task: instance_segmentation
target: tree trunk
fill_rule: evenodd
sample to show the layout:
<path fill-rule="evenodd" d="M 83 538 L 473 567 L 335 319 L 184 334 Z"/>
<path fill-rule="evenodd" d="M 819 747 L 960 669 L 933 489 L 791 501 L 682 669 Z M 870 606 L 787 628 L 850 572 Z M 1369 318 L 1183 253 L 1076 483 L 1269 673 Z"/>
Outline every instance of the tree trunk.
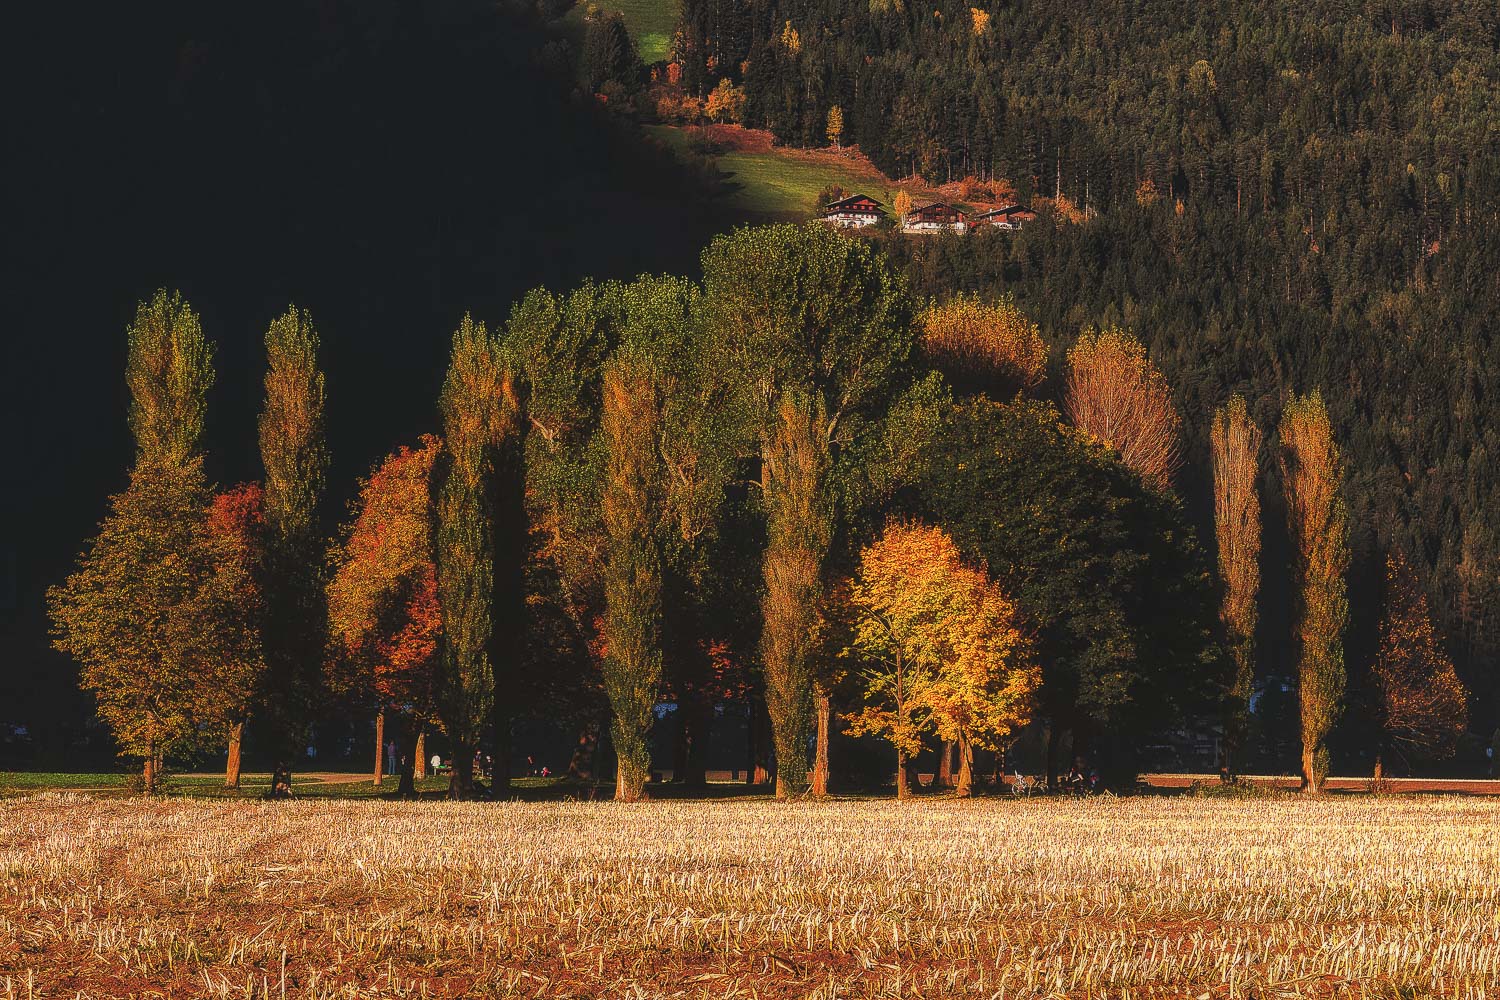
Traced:
<path fill-rule="evenodd" d="M 898 750 L 898 756 L 896 774 L 896 792 L 898 800 L 905 800 L 911 798 L 911 791 L 907 761 L 903 753 Z"/>
<path fill-rule="evenodd" d="M 399 775 L 397 795 L 406 798 L 416 797 L 415 780 L 415 771 L 418 755 L 417 750 L 420 740 L 420 723 L 416 719 L 405 718 L 404 723 L 398 726 L 398 759 Z M 397 720 L 402 721 L 403 717 L 398 715 Z"/>
<path fill-rule="evenodd" d="M 934 779 L 934 786 L 940 788 L 950 788 L 954 786 L 953 765 L 953 757 L 956 743 L 941 739 L 939 749 L 936 773 Z"/>
<path fill-rule="evenodd" d="M 157 780 L 157 763 L 154 751 L 148 751 L 144 758 L 142 775 L 143 781 L 143 794 L 149 796 L 155 795 Z"/>
<path fill-rule="evenodd" d="M 1383 757 L 1378 753 L 1375 759 L 1373 776 L 1374 780 L 1374 791 L 1378 793 L 1382 791 L 1382 785 L 1384 780 L 1383 771 Z"/>
<path fill-rule="evenodd" d="M 831 705 L 831 698 L 828 692 L 820 686 L 816 693 L 816 737 L 814 763 L 811 787 L 812 795 L 817 798 L 827 797 L 829 793 L 829 748 Z"/>
<path fill-rule="evenodd" d="M 1303 791 L 1309 794 L 1318 794 L 1322 791 L 1320 777 L 1317 772 L 1315 761 L 1316 751 L 1310 747 L 1305 747 L 1303 751 L 1302 762 L 1304 784 Z"/>
<path fill-rule="evenodd" d="M 457 746 L 453 747 L 453 756 L 448 793 L 448 799 L 456 801 L 473 799 L 473 764 L 474 750 L 468 747 Z"/>
<path fill-rule="evenodd" d="M 749 711 L 747 716 L 746 773 L 745 782 L 748 787 L 756 784 L 757 776 L 758 749 L 757 742 L 757 716 L 753 699 L 749 704 Z"/>
<path fill-rule="evenodd" d="M 238 789 L 240 785 L 242 739 L 244 722 L 240 721 L 233 724 L 230 731 L 224 787 L 228 789 Z"/>
<path fill-rule="evenodd" d="M 373 777 L 373 785 L 380 788 L 383 784 L 385 755 L 384 737 L 385 729 L 385 712 L 383 708 L 377 712 L 375 723 L 375 759 Z"/>
<path fill-rule="evenodd" d="M 973 745 L 966 731 L 959 729 L 957 748 L 959 759 L 959 769 L 956 786 L 956 793 L 958 797 L 970 797 L 973 793 L 973 762 L 974 750 Z"/>
<path fill-rule="evenodd" d="M 647 774 L 643 772 L 637 773 L 627 766 L 623 758 L 617 756 L 617 774 L 615 794 L 615 801 L 630 803 L 637 802 L 644 798 L 644 787 Z"/>
<path fill-rule="evenodd" d="M 1061 748 L 1061 727 L 1055 718 L 1048 722 L 1046 729 L 1046 776 L 1048 788 L 1055 788 L 1058 774 L 1058 760 Z"/>
<path fill-rule="evenodd" d="M 418 730 L 413 761 L 413 774 L 414 780 L 424 780 L 427 776 L 427 763 L 425 739 L 425 727 Z"/>

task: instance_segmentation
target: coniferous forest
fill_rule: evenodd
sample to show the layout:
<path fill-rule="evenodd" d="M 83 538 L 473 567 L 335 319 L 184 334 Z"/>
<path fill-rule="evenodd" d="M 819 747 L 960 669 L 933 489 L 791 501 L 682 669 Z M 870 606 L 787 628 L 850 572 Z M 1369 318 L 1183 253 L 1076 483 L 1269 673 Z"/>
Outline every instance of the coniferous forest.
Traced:
<path fill-rule="evenodd" d="M 1497 480 L 1495 424 L 1488 405 L 1497 381 L 1500 279 L 1494 266 L 1500 181 L 1495 154 L 1500 133 L 1500 14 L 1484 2 L 1143 3 L 1067 4 L 1043 0 L 988 6 L 864 2 L 719 4 L 688 0 L 679 39 L 686 77 L 733 79 L 746 93 L 745 122 L 792 144 L 822 145 L 830 108 L 841 107 L 844 143 L 857 143 L 889 176 L 1004 181 L 1052 218 L 1016 237 L 916 240 L 888 237 L 882 244 L 920 296 L 1012 295 L 1058 349 L 1088 326 L 1122 325 L 1136 332 L 1170 381 L 1186 426 L 1190 503 L 1201 526 L 1210 518 L 1207 460 L 1211 414 L 1230 394 L 1243 393 L 1261 425 L 1273 425 L 1288 393 L 1321 391 L 1347 458 L 1355 580 L 1377 580 L 1387 551 L 1405 552 L 1430 595 L 1460 670 L 1493 715 L 1500 541 L 1491 507 Z M 1273 631 L 1261 669 L 1287 670 Z M 1284 541 L 1269 531 L 1265 544 L 1271 566 L 1284 565 Z M 1266 624 L 1288 613 L 1273 597 Z"/>

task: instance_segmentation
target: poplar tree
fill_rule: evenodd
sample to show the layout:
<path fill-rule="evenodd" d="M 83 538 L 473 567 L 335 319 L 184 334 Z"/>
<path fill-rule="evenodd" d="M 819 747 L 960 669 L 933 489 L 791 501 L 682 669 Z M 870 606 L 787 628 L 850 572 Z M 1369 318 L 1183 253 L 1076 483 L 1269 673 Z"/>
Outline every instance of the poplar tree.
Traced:
<path fill-rule="evenodd" d="M 1346 678 L 1343 645 L 1348 609 L 1345 575 L 1350 563 L 1346 506 L 1341 493 L 1341 459 L 1327 411 L 1319 392 L 1304 396 L 1292 396 L 1284 408 L 1280 429 L 1282 473 L 1294 559 L 1295 576 L 1303 775 L 1307 792 L 1320 793 L 1328 771 L 1327 737 L 1341 714 Z"/>
<path fill-rule="evenodd" d="M 1261 524 L 1260 504 L 1256 486 L 1262 433 L 1250 418 L 1244 398 L 1236 395 L 1214 415 L 1211 437 L 1218 566 L 1222 590 L 1220 617 L 1234 668 L 1226 729 L 1226 766 L 1232 770 L 1240 765 L 1248 728 L 1249 704 L 1255 669 L 1255 634 L 1258 620 L 1257 601 L 1260 580 L 1259 565 Z"/>
<path fill-rule="evenodd" d="M 659 451 L 661 424 L 657 385 L 644 358 L 627 356 L 614 358 L 605 372 L 602 429 L 607 454 L 601 509 L 607 540 L 607 559 L 604 567 L 603 672 L 605 688 L 613 713 L 612 734 L 617 760 L 616 800 L 630 802 L 639 800 L 650 771 L 650 751 L 647 738 L 662 675 L 662 552 L 657 528 L 662 506 Z"/>
<path fill-rule="evenodd" d="M 311 712 L 319 694 L 326 623 L 316 511 L 324 489 L 327 463 L 324 422 L 324 378 L 317 366 L 319 339 L 308 313 L 293 306 L 271 323 L 266 333 L 267 369 L 264 381 L 264 405 L 259 420 L 259 442 L 264 474 L 264 513 L 267 535 L 265 567 L 266 623 L 264 639 L 266 671 L 260 705 L 270 729 L 275 765 L 271 795 L 289 794 L 291 766 L 306 739 Z"/>
<path fill-rule="evenodd" d="M 137 464 L 183 462 L 200 453 L 206 410 L 206 393 L 213 383 L 212 347 L 203 336 L 199 319 L 177 291 L 158 290 L 149 303 L 139 303 L 135 319 L 127 331 L 128 350 L 126 380 L 131 395 L 129 425 L 137 444 Z"/>
<path fill-rule="evenodd" d="M 768 540 L 762 567 L 766 588 L 760 649 L 777 759 L 777 797 L 803 792 L 807 782 L 807 741 L 814 697 L 813 646 L 807 630 L 817 625 L 830 548 L 840 516 L 839 483 L 853 476 L 848 466 L 862 441 L 879 428 L 890 404 L 909 380 L 914 337 L 911 303 L 905 289 L 867 244 L 815 225 L 750 228 L 716 239 L 703 254 L 706 322 L 720 340 L 713 348 L 735 365 L 747 423 L 758 430 Z M 818 691 L 819 712 L 827 710 L 827 690 Z"/>
<path fill-rule="evenodd" d="M 512 381 L 499 349 L 484 326 L 466 315 L 454 335 L 451 360 L 440 398 L 445 447 L 436 500 L 436 560 L 438 597 L 443 624 L 442 671 L 438 695 L 439 713 L 453 749 L 453 765 L 449 794 L 454 799 L 472 795 L 473 759 L 486 723 L 490 721 L 496 694 L 490 655 L 493 632 L 492 606 L 497 559 L 521 559 L 522 552 L 496 553 L 494 514 L 495 471 L 498 454 L 519 429 Z"/>

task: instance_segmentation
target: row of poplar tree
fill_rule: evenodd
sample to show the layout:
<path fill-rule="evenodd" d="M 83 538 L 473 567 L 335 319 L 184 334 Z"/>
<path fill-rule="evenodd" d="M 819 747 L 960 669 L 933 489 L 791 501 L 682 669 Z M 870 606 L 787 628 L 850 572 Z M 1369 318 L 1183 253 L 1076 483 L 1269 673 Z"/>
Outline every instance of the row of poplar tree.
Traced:
<path fill-rule="evenodd" d="M 72 576 L 50 594 L 57 646 L 73 655 L 123 751 L 140 758 L 148 791 L 168 756 L 227 739 L 232 784 L 248 718 L 277 761 L 272 791 L 286 791 L 312 715 L 332 703 L 398 721 L 406 761 L 424 730 L 439 728 L 453 749 L 452 795 L 472 795 L 474 752 L 493 733 L 497 792 L 508 779 L 510 731 L 522 717 L 589 720 L 606 708 L 620 800 L 641 798 L 652 767 L 649 736 L 659 702 L 674 700 L 693 736 L 700 775 L 714 705 L 762 702 L 770 718 L 778 796 L 828 792 L 831 731 L 882 736 L 895 747 L 897 792 L 908 791 L 907 764 L 932 736 L 959 750 L 959 789 L 972 788 L 975 747 L 1003 750 L 1033 717 L 1048 722 L 1050 772 L 1063 734 L 1126 779 L 1140 747 L 1175 729 L 1222 726 L 1232 767 L 1247 740 L 1260 583 L 1260 432 L 1238 398 L 1222 407 L 1212 429 L 1219 573 L 1194 539 L 1173 486 L 1181 465 L 1181 425 L 1166 381 L 1129 332 L 1085 330 L 1068 353 L 1061 386 L 1048 388 L 1049 350 L 1038 328 L 1007 300 L 917 304 L 872 244 L 816 227 L 773 226 L 718 237 L 704 253 L 702 283 L 664 276 L 527 294 L 496 333 L 466 317 L 456 332 L 439 404 L 443 432 L 393 452 L 363 483 L 349 522 L 327 543 L 318 516 L 327 465 L 317 333 L 295 307 L 270 325 L 260 441 L 265 481 L 214 492 L 203 473 L 202 431 L 212 352 L 190 307 L 164 292 L 141 306 L 129 332 L 128 379 L 137 464 Z M 1338 445 L 1317 393 L 1287 401 L 1276 448 L 1294 545 L 1304 776 L 1315 791 L 1327 773 L 1327 739 L 1344 702 L 1348 529 Z M 1419 588 L 1394 586 L 1373 671 L 1387 740 L 1434 753 L 1449 751 L 1464 726 L 1465 693 L 1435 638 Z"/>

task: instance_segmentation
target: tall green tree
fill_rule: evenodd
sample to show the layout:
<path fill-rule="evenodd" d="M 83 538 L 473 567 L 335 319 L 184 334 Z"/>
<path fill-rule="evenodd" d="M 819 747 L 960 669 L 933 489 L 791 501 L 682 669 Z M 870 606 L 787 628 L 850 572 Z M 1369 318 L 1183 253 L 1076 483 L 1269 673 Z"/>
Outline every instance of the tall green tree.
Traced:
<path fill-rule="evenodd" d="M 484 326 L 466 315 L 454 335 L 451 360 L 440 398 L 445 449 L 436 504 L 436 556 L 438 596 L 442 617 L 442 676 L 439 688 L 439 712 L 454 753 L 449 797 L 470 797 L 473 789 L 473 758 L 486 725 L 491 721 L 496 692 L 489 651 L 493 640 L 492 604 L 497 561 L 523 559 L 523 552 L 496 552 L 493 497 L 497 456 L 517 430 L 517 410 L 512 380 L 501 351 Z"/>
<path fill-rule="evenodd" d="M 1054 405 L 1023 401 L 1008 405 L 973 399 L 945 408 L 926 448 L 912 459 L 909 512 L 946 529 L 967 559 L 982 560 L 1016 603 L 1033 631 L 1043 678 L 1038 703 L 1049 724 L 1048 769 L 1055 776 L 1061 734 L 1072 731 L 1074 747 L 1097 761 L 1110 780 L 1130 780 L 1140 745 L 1191 718 L 1208 719 L 1222 689 L 1222 654 L 1215 640 L 1214 590 L 1206 557 L 1196 543 L 1177 499 L 1148 487 L 1112 453 L 1062 422 Z"/>
<path fill-rule="evenodd" d="M 915 340 L 911 303 L 903 286 L 869 245 L 816 226 L 799 227 L 783 225 L 742 230 L 716 239 L 703 254 L 706 322 L 717 338 L 716 348 L 735 365 L 740 375 L 741 405 L 759 440 L 763 495 L 768 521 L 761 657 L 777 757 L 777 794 L 784 799 L 806 787 L 808 737 L 814 699 L 811 642 L 799 637 L 822 594 L 840 515 L 841 484 L 853 476 L 844 457 L 855 452 L 861 440 L 878 429 L 889 404 L 910 379 L 909 364 Z"/>
<path fill-rule="evenodd" d="M 617 759 L 616 800 L 638 801 L 650 771 L 649 728 L 660 687 L 662 668 L 662 556 L 659 526 L 662 513 L 660 444 L 661 412 L 657 381 L 647 360 L 627 354 L 613 358 L 605 370 L 602 430 L 607 454 L 601 513 L 608 543 L 604 573 L 603 670 L 605 688 L 613 713 L 612 735 Z"/>
<path fill-rule="evenodd" d="M 1344 638 L 1349 613 L 1346 576 L 1350 562 L 1347 509 L 1342 494 L 1342 463 L 1329 417 L 1319 392 L 1291 397 L 1284 408 L 1280 428 L 1280 458 L 1294 562 L 1303 774 L 1307 792 L 1320 793 L 1329 768 L 1328 736 L 1341 715 L 1346 681 Z"/>
<path fill-rule="evenodd" d="M 266 610 L 265 649 L 266 674 L 259 706 L 265 718 L 275 764 L 272 795 L 289 793 L 291 767 L 306 743 L 307 729 L 320 692 L 326 628 L 318 507 L 325 485 L 327 462 L 324 419 L 324 378 L 317 364 L 319 338 L 308 313 L 293 306 L 270 324 L 265 337 L 267 356 L 263 407 L 259 420 L 259 444 L 264 473 L 264 515 L 267 533 L 264 573 Z"/>
<path fill-rule="evenodd" d="M 134 321 L 127 330 L 128 349 L 126 380 L 131 396 L 128 421 L 136 442 L 138 459 L 150 463 L 183 462 L 200 453 L 206 413 L 206 395 L 214 380 L 212 345 L 204 338 L 198 317 L 177 291 L 158 290 L 149 303 L 139 303 Z"/>

